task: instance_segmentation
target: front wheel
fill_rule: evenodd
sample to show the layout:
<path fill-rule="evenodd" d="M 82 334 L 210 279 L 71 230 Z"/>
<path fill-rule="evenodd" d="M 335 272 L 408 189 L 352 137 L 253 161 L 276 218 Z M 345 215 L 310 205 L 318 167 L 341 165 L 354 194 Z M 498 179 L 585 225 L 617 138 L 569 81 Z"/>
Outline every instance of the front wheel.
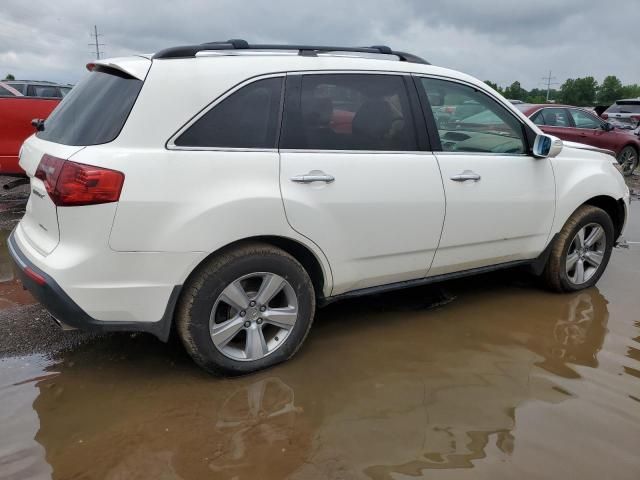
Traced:
<path fill-rule="evenodd" d="M 569 219 L 554 241 L 551 253 L 543 274 L 543 278 L 548 287 L 559 292 L 569 292 L 584 289 L 595 285 L 607 266 L 614 245 L 614 229 L 612 221 L 608 214 L 603 210 L 594 206 L 584 205 L 579 208 Z"/>
<path fill-rule="evenodd" d="M 226 375 L 238 375 L 248 373 L 274 365 L 290 358 L 302 344 L 311 326 L 315 308 L 315 296 L 312 282 L 302 265 L 286 252 L 266 244 L 250 244 L 216 256 L 196 272 L 185 287 L 185 291 L 178 306 L 176 321 L 179 333 L 188 352 L 197 363 L 209 372 Z"/>
<path fill-rule="evenodd" d="M 622 167 L 622 172 L 624 176 L 630 176 L 635 170 L 638 166 L 640 159 L 638 152 L 633 146 L 625 146 L 620 152 L 617 158 L 618 162 Z"/>

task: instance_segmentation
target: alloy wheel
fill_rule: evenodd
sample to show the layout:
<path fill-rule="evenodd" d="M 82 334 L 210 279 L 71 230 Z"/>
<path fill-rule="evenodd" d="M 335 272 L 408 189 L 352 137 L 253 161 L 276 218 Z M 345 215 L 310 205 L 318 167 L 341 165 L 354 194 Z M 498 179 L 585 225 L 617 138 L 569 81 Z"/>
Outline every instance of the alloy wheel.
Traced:
<path fill-rule="evenodd" d="M 578 230 L 571 243 L 566 258 L 566 273 L 570 282 L 576 285 L 580 285 L 590 280 L 599 269 L 604 259 L 607 241 L 605 231 L 603 227 L 596 223 L 590 223 Z"/>
<path fill-rule="evenodd" d="M 633 147 L 626 147 L 620 154 L 619 162 L 622 167 L 623 175 L 627 176 L 632 174 L 635 169 L 638 165 L 638 155 L 636 151 Z"/>
<path fill-rule="evenodd" d="M 294 289 L 284 278 L 274 273 L 258 272 L 240 277 L 226 287 L 215 301 L 210 315 L 209 330 L 214 346 L 223 354 L 232 359 L 242 361 L 253 361 L 258 360 L 272 353 L 283 345 L 294 326 L 298 316 L 298 302 Z"/>

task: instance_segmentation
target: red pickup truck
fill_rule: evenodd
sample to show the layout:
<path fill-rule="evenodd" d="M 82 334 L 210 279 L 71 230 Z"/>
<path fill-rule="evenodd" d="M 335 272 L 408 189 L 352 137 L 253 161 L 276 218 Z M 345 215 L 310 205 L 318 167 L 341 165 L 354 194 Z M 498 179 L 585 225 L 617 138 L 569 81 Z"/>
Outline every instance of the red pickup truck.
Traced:
<path fill-rule="evenodd" d="M 42 98 L 23 96 L 10 97 L 0 97 L 0 175 L 10 175 L 21 176 L 26 173 L 18 166 L 19 156 L 19 150 L 22 144 L 35 130 L 31 123 L 32 119 L 46 119 L 51 112 L 61 100 L 57 98 Z"/>

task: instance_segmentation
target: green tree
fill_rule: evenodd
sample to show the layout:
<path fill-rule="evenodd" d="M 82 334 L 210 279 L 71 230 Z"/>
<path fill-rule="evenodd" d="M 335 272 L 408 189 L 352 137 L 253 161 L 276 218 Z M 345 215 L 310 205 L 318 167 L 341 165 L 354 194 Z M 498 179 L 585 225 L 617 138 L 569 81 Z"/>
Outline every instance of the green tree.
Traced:
<path fill-rule="evenodd" d="M 591 76 L 574 79 L 568 78 L 562 85 L 560 89 L 560 102 L 570 105 L 583 106 L 589 106 L 595 104 L 598 82 Z"/>
<path fill-rule="evenodd" d="M 629 84 L 631 85 L 626 85 L 622 87 L 620 93 L 620 97 L 618 98 L 640 98 L 640 85 L 638 84 Z"/>
<path fill-rule="evenodd" d="M 498 92 L 501 93 L 503 92 L 502 88 L 495 83 L 488 80 L 485 80 L 484 84 L 485 83 L 492 88 Z"/>
<path fill-rule="evenodd" d="M 610 75 L 605 78 L 600 86 L 598 90 L 597 97 L 597 102 L 602 105 L 609 105 L 613 103 L 619 98 L 620 100 L 623 87 L 621 82 L 616 76 Z"/>
<path fill-rule="evenodd" d="M 503 95 L 508 99 L 525 100 L 527 96 L 528 92 L 522 88 L 519 81 L 514 81 L 511 85 L 505 88 Z"/>
<path fill-rule="evenodd" d="M 9 73 L 9 75 L 8 73 L 4 79 L 5 80 L 15 80 L 15 79 L 14 75 Z"/>
<path fill-rule="evenodd" d="M 537 88 L 533 88 L 535 89 L 530 90 L 524 100 L 528 103 L 536 104 L 545 103 L 546 101 L 546 89 L 544 90 Z"/>

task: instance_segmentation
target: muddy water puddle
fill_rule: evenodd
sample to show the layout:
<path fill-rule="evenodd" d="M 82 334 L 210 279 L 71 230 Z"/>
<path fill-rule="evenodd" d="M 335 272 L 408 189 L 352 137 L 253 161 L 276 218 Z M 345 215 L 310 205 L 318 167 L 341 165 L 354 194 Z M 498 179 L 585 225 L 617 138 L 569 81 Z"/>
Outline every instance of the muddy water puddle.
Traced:
<path fill-rule="evenodd" d="M 0 478 L 193 479 L 409 479 L 420 478 L 467 479 L 557 478 L 574 479 L 640 479 L 640 247 L 615 251 L 609 269 L 596 288 L 568 296 L 542 292 L 515 271 L 446 284 L 442 289 L 424 288 L 336 304 L 321 310 L 305 346 L 292 361 L 267 371 L 237 379 L 215 379 L 197 370 L 176 341 L 164 344 L 144 335 L 111 335 L 92 340 L 62 353 L 8 356 L 0 360 Z M 453 300 L 436 308 L 429 307 L 442 298 Z"/>

